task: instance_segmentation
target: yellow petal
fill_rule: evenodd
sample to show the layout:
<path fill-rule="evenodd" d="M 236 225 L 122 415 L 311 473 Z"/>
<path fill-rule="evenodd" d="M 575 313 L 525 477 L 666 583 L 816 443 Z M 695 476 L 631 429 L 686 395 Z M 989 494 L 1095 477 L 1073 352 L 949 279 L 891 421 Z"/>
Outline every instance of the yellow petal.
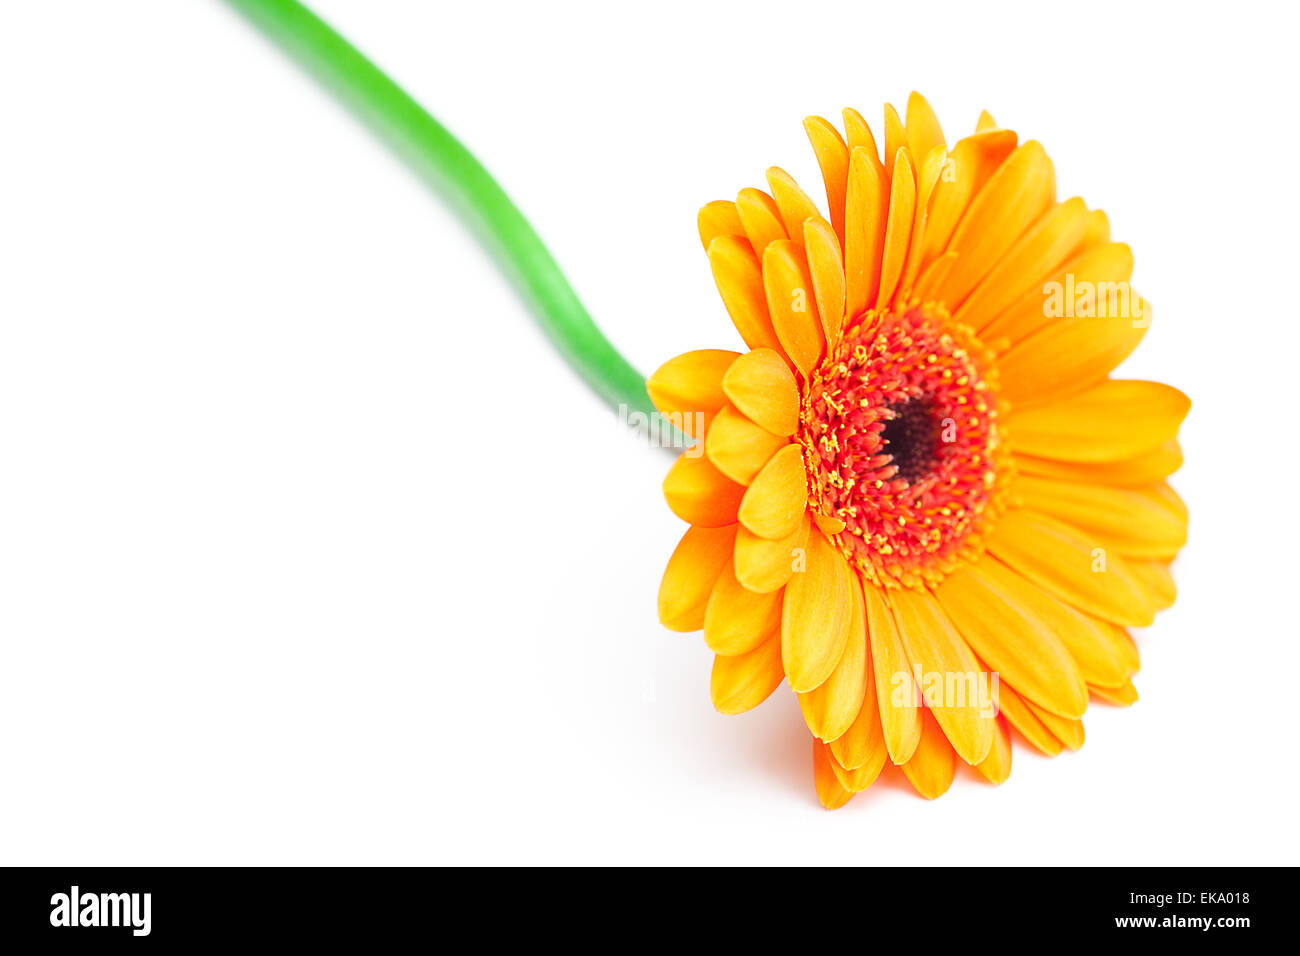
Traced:
<path fill-rule="evenodd" d="M 831 743 L 832 753 L 837 763 L 845 770 L 851 772 L 874 765 L 874 772 L 869 775 L 873 780 L 888 757 L 876 694 L 874 668 L 870 655 L 865 623 L 865 603 L 860 609 L 863 616 L 863 649 L 864 681 L 861 705 L 855 718 L 846 731 Z M 860 591 L 859 582 L 853 581 L 851 590 Z"/>
<path fill-rule="evenodd" d="M 781 661 L 781 644 L 779 635 L 775 634 L 756 648 L 746 653 L 732 656 L 716 655 L 711 673 L 710 690 L 712 702 L 719 712 L 732 715 L 746 712 L 766 700 L 780 684 L 784 676 Z"/>
<path fill-rule="evenodd" d="M 709 426 L 705 447 L 709 459 L 725 476 L 742 485 L 748 485 L 776 451 L 789 442 L 786 438 L 772 434 L 730 406 L 725 406 Z"/>
<path fill-rule="evenodd" d="M 845 278 L 840 243 L 833 229 L 823 219 L 808 219 L 804 225 L 805 248 L 816 301 L 825 339 L 832 349 L 838 343 L 844 322 L 845 300 Z"/>
<path fill-rule="evenodd" d="M 1068 321 L 1067 317 L 1087 311 L 1084 307 L 1090 294 L 1095 305 L 1097 289 L 1108 291 L 1123 289 L 1131 277 L 1134 262 L 1130 247 L 1122 243 L 1107 242 L 1082 249 L 1052 273 L 1039 277 L 1034 286 L 996 315 L 983 315 L 978 331 L 984 340 L 990 342 L 1004 338 L 1013 345 L 1044 329 Z"/>
<path fill-rule="evenodd" d="M 828 742 L 836 740 L 846 733 L 860 712 L 866 691 L 867 652 L 865 620 L 861 588 L 849 586 L 850 615 L 847 639 L 843 653 L 828 679 L 812 690 L 799 695 L 799 703 L 809 730 L 817 737 Z"/>
<path fill-rule="evenodd" d="M 979 562 L 977 569 L 1018 613 L 1037 622 L 1057 637 L 1077 667 L 1079 676 L 1087 683 L 1118 684 L 1130 673 L 1131 650 L 1118 647 L 1115 635 L 1106 631 L 1113 625 L 1104 625 L 1065 604 L 996 559 L 989 556 Z M 1050 698 L 1031 694 L 1036 703 L 1065 717 L 1082 717 L 1083 707 L 1063 707 Z M 1017 674 L 1008 672 L 1005 676 L 1024 693 L 1029 686 L 1016 678 Z"/>
<path fill-rule="evenodd" d="M 923 243 L 922 266 L 927 265 L 947 251 L 953 232 L 975 196 L 1016 147 L 1018 138 L 1013 131 L 993 130 L 959 140 L 950 152 L 948 168 L 951 174 L 937 183 L 931 200 Z"/>
<path fill-rule="evenodd" d="M 834 773 L 831 766 L 832 759 L 825 744 L 821 741 L 814 738 L 812 743 L 813 747 L 813 762 L 815 787 L 819 800 L 825 808 L 833 810 L 844 806 L 853 796 L 852 792 L 844 788 Z"/>
<path fill-rule="evenodd" d="M 703 436 L 701 424 L 707 422 L 726 402 L 723 386 L 723 376 L 740 355 L 728 350 L 705 349 L 688 352 L 671 359 L 652 374 L 647 383 L 647 390 L 657 409 L 678 428 L 695 438 Z"/>
<path fill-rule="evenodd" d="M 780 539 L 789 536 L 797 527 L 806 510 L 807 496 L 807 482 L 800 445 L 789 444 L 778 450 L 755 478 L 740 500 L 738 514 L 742 524 L 757 535 L 771 539 Z"/>
<path fill-rule="evenodd" d="M 736 408 L 757 424 L 772 433 L 783 436 L 792 436 L 798 426 L 799 416 L 798 388 L 793 375 L 779 352 L 769 349 L 756 349 L 737 359 L 723 378 L 722 387 L 726 396 Z"/>
<path fill-rule="evenodd" d="M 697 221 L 700 238 L 706 252 L 714 239 L 723 236 L 746 237 L 734 202 L 723 200 L 709 202 L 699 210 Z"/>
<path fill-rule="evenodd" d="M 857 147 L 851 153 L 846 203 L 845 240 L 846 312 L 852 319 L 874 305 L 880 282 L 881 255 L 887 222 L 886 185 L 878 169 L 878 160 L 873 164 L 865 148 Z"/>
<path fill-rule="evenodd" d="M 975 197 L 954 231 L 948 248 L 958 250 L 959 258 L 940 291 L 940 298 L 952 306 L 959 304 L 975 285 L 1010 248 L 1020 236 L 1054 201 L 1052 163 L 1039 143 L 1031 141 L 1016 148 Z"/>
<path fill-rule="evenodd" d="M 804 127 L 815 152 L 825 186 L 831 223 L 837 236 L 843 239 L 846 192 L 849 160 L 848 147 L 833 124 L 821 117 L 811 116 L 804 120 Z"/>
<path fill-rule="evenodd" d="M 1042 723 L 1067 749 L 1075 751 L 1081 748 L 1084 742 L 1084 727 L 1081 720 L 1065 718 L 1040 708 L 1031 701 L 1025 701 L 1026 705 Z"/>
<path fill-rule="evenodd" d="M 906 262 L 916 209 L 917 187 L 912 158 L 904 147 L 895 160 L 891 185 L 886 233 L 884 238 L 879 292 L 875 301 L 883 307 L 891 303 L 901 277 Z"/>
<path fill-rule="evenodd" d="M 887 185 L 892 181 L 899 150 L 907 147 L 907 141 L 905 127 L 895 108 L 890 103 L 884 103 L 884 148 L 883 152 L 884 166 L 883 182 Z"/>
<path fill-rule="evenodd" d="M 912 155 L 918 158 L 926 157 L 933 148 L 943 148 L 946 144 L 938 119 L 929 103 L 918 93 L 914 91 L 910 94 L 906 109 L 906 133 L 908 145 Z"/>
<path fill-rule="evenodd" d="M 1062 744 L 1030 709 L 1027 703 L 1006 683 L 1000 683 L 998 690 L 1001 715 L 1034 747 L 1048 756 L 1056 756 L 1062 749 Z"/>
<path fill-rule="evenodd" d="M 1012 753 L 1008 723 L 1003 719 L 996 721 L 996 733 L 993 746 L 985 760 L 976 765 L 976 770 L 992 784 L 999 785 L 1008 779 L 1011 771 Z"/>
<path fill-rule="evenodd" d="M 1158 383 L 1133 380 L 1108 380 L 1084 392 L 1062 401 L 1013 410 L 1006 421 L 1010 445 L 1017 452 L 1039 457 L 1074 462 L 1108 462 L 1136 457 L 1175 439 L 1179 426 L 1190 408 L 1190 401 L 1177 389 Z"/>
<path fill-rule="evenodd" d="M 916 171 L 916 195 L 912 229 L 908 242 L 908 251 L 905 265 L 894 296 L 897 302 L 904 303 L 913 301 L 914 291 L 922 265 L 922 246 L 924 234 L 927 227 L 929 203 L 934 190 L 944 173 L 947 155 L 941 146 L 932 149 L 928 155 L 921 157 L 912 156 L 920 164 Z"/>
<path fill-rule="evenodd" d="M 767 172 L 767 180 L 789 239 L 798 246 L 802 246 L 804 222 L 809 218 L 820 217 L 820 213 L 815 204 L 803 191 L 789 174 L 778 167 L 771 167 Z"/>
<path fill-rule="evenodd" d="M 756 188 L 747 188 L 740 191 L 736 200 L 737 211 L 754 253 L 760 260 L 768 244 L 773 241 L 788 238 L 776 203 L 771 196 Z"/>
<path fill-rule="evenodd" d="M 803 563 L 810 523 L 806 515 L 793 533 L 786 538 L 775 540 L 759 537 L 741 526 L 736 538 L 734 564 L 737 578 L 747 589 L 760 593 L 769 593 L 785 586 L 795 572 L 795 567 Z"/>
<path fill-rule="evenodd" d="M 734 523 L 746 489 L 725 476 L 704 457 L 695 450 L 689 449 L 674 462 L 663 483 L 664 494 L 670 509 L 679 517 L 693 525 L 716 527 Z"/>
<path fill-rule="evenodd" d="M 1130 706 L 1138 701 L 1138 693 L 1131 681 L 1125 680 L 1121 685 L 1114 687 L 1107 687 L 1090 685 L 1090 689 L 1094 696 L 1111 705 L 1125 707 Z"/>
<path fill-rule="evenodd" d="M 786 353 L 806 378 L 819 365 L 825 352 L 825 341 L 811 278 L 802 249 L 791 240 L 779 240 L 769 244 L 763 256 L 763 277 L 768 307 L 775 332 Z"/>
<path fill-rule="evenodd" d="M 1014 492 L 1023 507 L 1055 517 L 1092 537 L 1096 537 L 1102 546 L 1115 550 L 1127 557 L 1168 560 L 1175 556 L 1187 541 L 1187 517 L 1168 501 L 1144 489 L 1130 489 L 1072 483 L 1026 475 L 1018 477 Z"/>
<path fill-rule="evenodd" d="M 1076 197 L 1050 208 L 1038 219 L 985 276 L 953 315 L 954 320 L 965 323 L 978 331 L 1021 297 L 1036 290 L 1040 292 L 1044 279 L 1053 274 L 1073 251 L 1084 236 L 1088 221 L 1088 213 L 1083 200 Z"/>
<path fill-rule="evenodd" d="M 882 178 L 884 169 L 875 137 L 869 125 L 857 110 L 850 108 L 845 108 L 842 113 L 846 133 L 847 145 L 850 152 L 856 148 L 862 148 L 865 152 L 867 160 L 872 163 Z"/>
<path fill-rule="evenodd" d="M 1050 623 L 1040 617 L 999 577 L 988 570 L 993 560 L 986 558 L 975 564 L 964 564 L 952 572 L 935 591 L 935 596 L 963 638 L 986 664 L 1026 695 L 1046 707 L 1073 717 L 1082 716 L 1087 706 L 1087 687 L 1066 647 L 1052 630 Z"/>
<path fill-rule="evenodd" d="M 1016 469 L 1019 473 L 1090 485 L 1111 485 L 1124 487 L 1150 485 L 1166 478 L 1182 466 L 1183 456 L 1178 442 L 1172 439 L 1134 457 L 1117 461 L 1090 463 L 1061 462 L 1056 460 L 1018 454 L 1014 456 Z"/>
<path fill-rule="evenodd" d="M 704 622 L 704 637 L 706 645 L 717 654 L 731 656 L 750 652 L 777 633 L 780 624 L 782 596 L 780 592 L 760 594 L 749 591 L 740 584 L 730 563 L 721 570 L 708 602 Z"/>
<path fill-rule="evenodd" d="M 1167 563 L 1162 561 L 1150 561 L 1134 560 L 1128 562 L 1128 566 L 1141 585 L 1145 594 L 1158 611 L 1170 607 L 1174 603 L 1177 592 L 1176 585 Z"/>
<path fill-rule="evenodd" d="M 990 130 L 994 130 L 998 128 L 996 121 L 988 111 L 981 111 L 976 124 L 976 132 L 982 132 Z"/>
<path fill-rule="evenodd" d="M 891 760 L 896 764 L 905 764 L 917 747 L 921 732 L 920 708 L 915 705 L 916 691 L 909 662 L 893 616 L 880 589 L 873 584 L 862 582 L 875 691 L 886 747 Z"/>
<path fill-rule="evenodd" d="M 977 764 L 987 756 L 994 734 L 994 714 L 981 707 L 980 684 L 989 680 L 968 646 L 931 595 L 900 587 L 889 594 L 900 637 L 914 671 L 920 672 L 927 705 L 959 756 L 969 764 Z M 926 683 L 936 674 L 940 683 L 937 696 L 930 694 Z"/>
<path fill-rule="evenodd" d="M 902 770 L 918 793 L 927 799 L 936 799 L 948 790 L 955 776 L 956 758 L 953 748 L 929 710 L 925 709 L 922 718 L 922 731 L 919 743 L 911 758 L 902 765 Z M 993 748 L 991 738 L 987 749 Z"/>
<path fill-rule="evenodd" d="M 1075 608 L 1124 626 L 1148 626 L 1153 619 L 1154 609 L 1139 583 L 1120 556 L 1103 554 L 1096 542 L 1083 537 L 1075 530 L 1053 518 L 1023 509 L 1014 509 L 1001 516 L 993 532 L 986 540 L 987 550 L 1024 576 Z"/>
<path fill-rule="evenodd" d="M 853 793 L 858 793 L 868 788 L 877 779 L 887 760 L 887 754 L 882 744 L 875 749 L 861 765 L 852 769 L 844 767 L 837 756 L 834 743 L 827 745 L 829 758 L 832 769 L 841 786 Z"/>
<path fill-rule="evenodd" d="M 806 570 L 795 574 L 786 587 L 782 613 L 782 660 L 791 687 L 797 694 L 810 691 L 828 679 L 842 655 L 848 640 L 851 617 L 850 589 L 850 573 L 844 558 L 820 531 L 812 530 L 808 537 Z"/>
<path fill-rule="evenodd" d="M 712 272 L 722 300 L 737 330 L 747 345 L 752 349 L 763 347 L 780 349 L 767 309 L 761 269 L 749 242 L 734 236 L 719 236 L 710 245 L 708 251 Z"/>
<path fill-rule="evenodd" d="M 1138 347 L 1150 324 L 1150 306 L 1134 294 L 1119 294 L 1118 305 L 1110 305 L 1106 316 L 1060 318 L 1010 348 L 998 360 L 1003 383 L 1002 395 L 1010 402 L 1046 402 L 1077 393 L 1103 380 Z"/>
<path fill-rule="evenodd" d="M 737 534 L 737 524 L 719 528 L 692 527 L 688 529 L 670 558 L 662 580 L 658 596 L 658 613 L 663 626 L 676 631 L 693 631 L 703 627 L 709 597 L 722 570 L 729 564 Z"/>

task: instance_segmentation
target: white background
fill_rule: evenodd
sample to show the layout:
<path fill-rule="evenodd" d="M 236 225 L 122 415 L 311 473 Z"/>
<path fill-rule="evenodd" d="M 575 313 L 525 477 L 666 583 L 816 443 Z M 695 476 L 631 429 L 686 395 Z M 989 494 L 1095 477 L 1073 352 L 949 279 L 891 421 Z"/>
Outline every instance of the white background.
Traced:
<path fill-rule="evenodd" d="M 1153 329 L 1125 371 L 1175 383 L 1194 399 L 1177 486 L 1192 507 L 1191 543 L 1176 567 L 1181 600 L 1139 639 L 1144 661 L 1136 707 L 1089 711 L 1085 749 L 1048 761 L 1017 745 L 1011 781 L 994 790 L 967 772 L 934 804 L 887 779 L 834 815 L 815 801 L 807 735 L 788 689 L 743 718 L 716 715 L 708 699 L 709 655 L 698 636 L 664 632 L 654 617 L 659 574 L 682 528 L 659 494 L 669 456 L 636 442 L 553 354 L 489 262 L 423 187 L 277 52 L 218 2 L 83 2 L 0 7 L 0 863 L 37 864 L 564 862 L 1051 863 L 1296 863 L 1296 626 L 1297 150 L 1293 11 L 1280 5 L 1030 4 L 993 10 L 974 4 L 503 5 L 319 0 L 317 8 L 475 150 L 532 218 L 611 339 L 645 372 L 684 349 L 735 344 L 695 234 L 695 211 L 782 166 L 820 193 L 801 118 L 853 104 L 872 120 L 915 87 L 931 98 L 952 141 L 970 130 L 981 107 L 1050 150 L 1061 190 L 1109 210 L 1115 236 L 1135 247 L 1137 288 L 1156 305 Z"/>

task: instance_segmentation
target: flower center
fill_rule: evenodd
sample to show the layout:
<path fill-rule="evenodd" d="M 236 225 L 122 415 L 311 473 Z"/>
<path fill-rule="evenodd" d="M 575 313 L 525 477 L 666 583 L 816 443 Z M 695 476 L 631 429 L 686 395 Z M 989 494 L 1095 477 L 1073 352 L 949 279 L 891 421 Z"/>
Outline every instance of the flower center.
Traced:
<path fill-rule="evenodd" d="M 811 376 L 803 396 L 800 437 L 808 464 L 811 502 L 819 514 L 845 525 L 833 538 L 848 558 L 870 581 L 891 587 L 938 583 L 963 553 L 978 553 L 980 533 L 999 509 L 1004 478 L 994 395 L 989 383 L 990 358 L 967 328 L 955 325 L 941 307 L 929 305 L 894 314 L 868 312 L 847 330 L 837 351 Z"/>

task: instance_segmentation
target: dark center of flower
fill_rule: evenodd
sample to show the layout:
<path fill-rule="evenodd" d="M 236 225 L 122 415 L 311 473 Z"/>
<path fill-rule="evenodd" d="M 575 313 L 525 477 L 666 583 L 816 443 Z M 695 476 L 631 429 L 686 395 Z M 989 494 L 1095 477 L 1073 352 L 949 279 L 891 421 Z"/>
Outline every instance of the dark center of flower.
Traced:
<path fill-rule="evenodd" d="M 940 307 L 911 308 L 898 315 L 867 313 L 847 330 L 838 348 L 809 379 L 803 400 L 800 435 L 808 465 L 811 503 L 821 515 L 845 523 L 835 542 L 867 579 L 887 585 L 937 583 L 988 519 L 999 483 L 999 440 L 994 399 L 983 369 L 991 365 L 973 334 L 954 323 Z"/>
<path fill-rule="evenodd" d="M 893 417 L 887 419 L 880 434 L 882 451 L 890 455 L 898 477 L 909 483 L 920 481 L 935 465 L 940 449 L 940 423 L 934 412 L 934 403 L 928 396 L 907 399 L 901 403 L 888 406 L 888 411 Z"/>

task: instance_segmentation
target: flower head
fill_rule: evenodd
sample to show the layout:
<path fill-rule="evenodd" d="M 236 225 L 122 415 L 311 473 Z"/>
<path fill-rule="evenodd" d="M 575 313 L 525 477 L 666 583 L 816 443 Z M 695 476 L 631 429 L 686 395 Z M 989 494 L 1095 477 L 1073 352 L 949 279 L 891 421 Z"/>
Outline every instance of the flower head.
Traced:
<path fill-rule="evenodd" d="M 1110 378 L 1150 325 L 1150 307 L 1130 291 L 1131 251 L 1110 238 L 1107 218 L 1076 198 L 1057 202 L 1053 165 L 1038 142 L 1021 143 L 984 113 L 974 134 L 948 148 L 930 105 L 913 93 L 904 122 L 886 105 L 883 156 L 860 114 L 846 109 L 844 135 L 820 117 L 805 122 L 825 183 L 828 218 L 783 170 L 768 170 L 769 193 L 751 188 L 702 208 L 698 227 L 723 303 L 748 351 L 700 350 L 669 360 L 647 383 L 656 406 L 698 440 L 672 467 L 663 487 L 671 509 L 691 525 L 670 560 L 659 593 L 659 617 L 673 630 L 700 630 L 716 655 L 711 684 L 714 705 L 726 714 L 753 708 L 787 680 L 813 734 L 814 780 L 823 804 L 836 808 L 872 783 L 887 764 L 897 765 L 926 798 L 946 792 L 960 758 L 996 784 L 1010 774 L 1010 728 L 1048 755 L 1079 747 L 1089 696 L 1120 705 L 1134 702 L 1138 655 L 1127 628 L 1145 625 L 1175 598 L 1169 565 L 1186 540 L 1187 511 L 1165 480 L 1182 463 L 1176 433 L 1190 403 L 1168 385 Z"/>

